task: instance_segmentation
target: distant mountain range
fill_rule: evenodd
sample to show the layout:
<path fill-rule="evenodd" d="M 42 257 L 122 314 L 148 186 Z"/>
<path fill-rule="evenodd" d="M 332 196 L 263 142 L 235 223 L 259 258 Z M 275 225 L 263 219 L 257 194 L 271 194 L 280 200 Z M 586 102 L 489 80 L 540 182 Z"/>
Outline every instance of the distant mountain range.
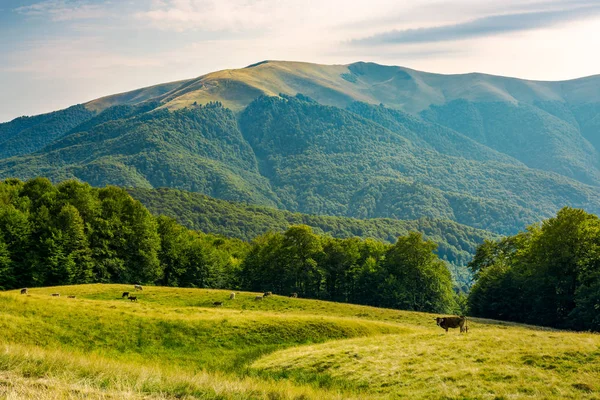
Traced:
<path fill-rule="evenodd" d="M 481 74 L 443 75 L 369 63 L 331 66 L 292 62 L 266 61 L 242 69 L 221 71 L 185 81 L 164 84 L 103 98 L 44 115 L 19 118 L 0 125 L 0 177 L 22 177 L 47 176 L 56 181 L 73 177 L 96 185 L 113 184 L 137 188 L 169 187 L 207 194 L 214 197 L 306 213 L 364 218 L 417 219 L 423 217 L 449 220 L 507 235 L 568 205 L 600 213 L 600 76 L 557 82 L 539 82 Z"/>

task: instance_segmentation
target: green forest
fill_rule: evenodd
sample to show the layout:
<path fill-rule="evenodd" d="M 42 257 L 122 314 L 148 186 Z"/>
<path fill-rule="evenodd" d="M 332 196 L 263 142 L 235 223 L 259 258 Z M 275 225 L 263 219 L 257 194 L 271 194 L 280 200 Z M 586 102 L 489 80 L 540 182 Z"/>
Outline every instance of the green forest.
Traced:
<path fill-rule="evenodd" d="M 242 110 L 234 113 L 218 101 L 169 111 L 154 100 L 133 105 L 118 104 L 96 113 L 79 106 L 41 116 L 20 118 L 0 126 L 0 177 L 26 179 L 43 176 L 54 182 L 76 179 L 100 187 L 110 185 L 148 189 L 166 187 L 200 193 L 216 198 L 316 215 L 330 215 L 363 219 L 382 218 L 405 220 L 431 219 L 447 220 L 500 234 L 514 234 L 527 225 L 548 217 L 565 205 L 583 208 L 591 212 L 600 211 L 600 198 L 595 187 L 594 150 L 567 123 L 535 107 L 522 106 L 516 110 L 505 104 L 473 105 L 450 104 L 448 109 L 433 108 L 416 116 L 381 105 L 352 102 L 345 108 L 324 105 L 299 94 L 295 96 L 258 97 Z M 517 116 L 505 130 L 492 118 L 495 109 L 501 115 L 514 112 Z M 509 136 L 518 126 L 531 126 L 532 139 Z M 522 144 L 518 149 L 501 145 L 500 139 L 491 140 L 488 136 Z M 466 126 L 448 118 L 460 111 Z"/>
<path fill-rule="evenodd" d="M 359 237 L 364 238 L 372 238 L 391 243 L 395 242 L 398 236 L 405 235 L 412 230 L 423 233 L 425 237 L 437 243 L 437 254 L 443 259 L 453 264 L 464 266 L 471 260 L 478 246 L 486 239 L 495 239 L 501 236 L 486 231 L 459 224 L 453 221 L 428 218 L 422 218 L 415 220 L 402 220 L 382 218 L 365 219 L 296 213 L 273 208 L 221 200 L 198 193 L 166 188 L 153 189 L 127 188 L 128 193 L 147 207 L 149 211 L 156 215 L 165 215 L 173 218 L 183 225 L 191 229 L 220 234 L 249 241 L 256 237 L 269 231 L 280 232 L 284 231 L 292 225 L 309 225 L 315 233 L 341 238 Z"/>
<path fill-rule="evenodd" d="M 495 241 L 487 241 L 479 247 L 473 260 L 469 265 L 477 279 L 469 297 L 469 309 L 474 316 L 522 322 L 538 325 L 581 330 L 600 331 L 600 217 L 581 210 L 565 207 L 553 217 L 518 234 Z"/>
<path fill-rule="evenodd" d="M 451 275 L 445 263 L 435 254 L 436 244 L 415 231 L 399 237 L 394 245 L 371 239 L 350 238 L 341 239 L 315 234 L 308 225 L 293 225 L 284 232 L 269 232 L 256 237 L 249 243 L 238 239 L 190 230 L 169 217 L 152 215 L 139 201 L 135 200 L 123 189 L 115 187 L 95 188 L 83 183 L 68 181 L 55 185 L 45 178 L 37 178 L 24 182 L 14 179 L 5 180 L 0 186 L 0 287 L 7 289 L 27 287 L 91 283 L 137 283 L 170 286 L 270 291 L 286 296 L 296 292 L 299 296 L 410 310 L 444 312 L 455 310 L 463 302 L 453 293 Z"/>
<path fill-rule="evenodd" d="M 501 238 L 464 236 L 459 241 L 455 236 L 465 232 L 442 226 L 436 237 L 436 221 L 400 221 L 374 232 L 372 224 L 379 222 L 303 215 L 216 200 L 200 195 L 171 190 L 153 191 L 129 189 L 131 193 L 156 209 L 154 214 L 124 189 L 116 187 L 94 188 L 84 183 L 66 181 L 55 185 L 43 177 L 24 182 L 11 178 L 0 184 L 0 289 L 91 283 L 137 283 L 154 285 L 258 291 L 360 304 L 408 310 L 439 312 L 467 312 L 474 316 L 580 330 L 600 330 L 600 218 L 579 209 L 563 208 L 556 216 L 515 235 Z M 440 257 L 434 238 L 450 241 L 458 240 L 453 249 L 474 249 L 475 255 L 468 265 L 476 281 L 467 297 L 456 294 L 448 266 Z M 167 214 L 183 209 L 195 228 L 191 230 Z M 390 227 L 402 231 L 391 244 L 388 236 Z M 220 221 L 220 233 L 208 233 L 215 222 Z M 424 236 L 417 231 L 428 224 L 431 234 Z M 354 234 L 362 229 L 369 233 L 362 238 Z M 252 214 L 260 223 L 251 228 Z"/>

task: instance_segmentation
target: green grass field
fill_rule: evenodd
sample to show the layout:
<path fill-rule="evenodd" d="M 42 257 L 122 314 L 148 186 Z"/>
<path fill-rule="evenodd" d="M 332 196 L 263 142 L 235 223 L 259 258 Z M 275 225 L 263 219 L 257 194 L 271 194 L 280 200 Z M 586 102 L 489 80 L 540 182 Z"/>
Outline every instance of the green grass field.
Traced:
<path fill-rule="evenodd" d="M 27 296 L 14 292 L 0 292 L 0 398 L 75 399 L 157 399 L 174 398 L 229 399 L 325 399 L 406 398 L 443 399 L 600 398 L 600 335 L 566 332 L 484 320 L 469 320 L 469 334 L 459 334 L 456 329 L 447 334 L 434 324 L 434 315 L 276 296 L 255 302 L 255 293 L 238 292 L 235 300 L 228 300 L 230 291 L 152 287 L 144 287 L 136 304 L 120 297 L 123 291 L 133 291 L 130 285 L 83 285 L 32 289 Z M 224 301 L 223 307 L 212 306 L 214 301 Z"/>

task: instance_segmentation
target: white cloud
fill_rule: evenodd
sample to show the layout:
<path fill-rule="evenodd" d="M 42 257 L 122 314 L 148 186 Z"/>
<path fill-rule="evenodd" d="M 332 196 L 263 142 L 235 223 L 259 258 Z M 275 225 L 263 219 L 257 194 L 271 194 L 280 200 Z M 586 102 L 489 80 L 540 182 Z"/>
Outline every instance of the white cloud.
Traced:
<path fill-rule="evenodd" d="M 437 42 L 465 40 L 487 36 L 504 35 L 515 32 L 540 29 L 567 23 L 576 20 L 591 18 L 600 14 L 600 3 L 595 4 L 587 4 L 580 6 L 565 6 L 559 9 L 543 9 L 535 11 L 499 14 L 495 14 L 459 23 L 429 27 L 421 27 L 417 29 L 405 29 L 383 32 L 369 37 L 353 40 L 352 44 L 369 46 L 387 44 L 433 43 Z"/>
<path fill-rule="evenodd" d="M 150 10 L 136 13 L 136 19 L 150 21 L 154 26 L 164 29 L 179 31 L 194 29 L 206 31 L 237 31 L 257 29 L 262 29 L 271 25 L 277 17 L 277 12 L 273 9 L 277 7 L 276 1 L 264 0 L 164 0 L 153 2 Z"/>
<path fill-rule="evenodd" d="M 406 8 L 398 5 L 394 0 L 373 0 L 369 2 L 350 2 L 346 0 L 153 0 L 147 10 L 135 13 L 137 20 L 150 22 L 154 26 L 161 29 L 181 32 L 186 30 L 209 31 L 226 31 L 239 32 L 254 30 L 281 35 L 285 35 L 291 31 L 298 33 L 297 39 L 302 39 L 302 34 L 310 36 L 317 29 L 328 29 L 317 33 L 322 36 L 329 36 L 336 25 L 349 22 L 357 18 L 374 18 L 391 9 Z"/>

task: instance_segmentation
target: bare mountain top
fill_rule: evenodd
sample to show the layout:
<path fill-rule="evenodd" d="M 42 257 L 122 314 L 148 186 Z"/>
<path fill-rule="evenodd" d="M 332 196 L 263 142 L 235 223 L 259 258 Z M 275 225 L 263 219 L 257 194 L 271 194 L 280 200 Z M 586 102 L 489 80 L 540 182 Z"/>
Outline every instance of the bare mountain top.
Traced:
<path fill-rule="evenodd" d="M 274 61 L 264 61 L 244 68 L 218 71 L 193 79 L 163 84 L 98 99 L 86 104 L 89 109 L 98 111 L 117 104 L 135 104 L 152 99 L 159 100 L 169 109 L 183 108 L 194 103 L 203 104 L 213 101 L 221 101 L 226 107 L 239 111 L 260 95 L 277 95 L 281 93 L 292 95 L 299 93 L 309 96 L 323 104 L 344 107 L 356 100 L 373 104 L 383 103 L 389 107 L 413 113 L 422 111 L 432 105 L 441 105 L 457 99 L 472 101 L 492 101 L 533 103 L 541 101 L 555 101 L 576 104 L 600 101 L 600 75 L 566 81 L 553 82 L 525 80 L 477 73 L 446 75 L 423 72 L 396 66 L 385 66 L 372 63 L 359 62 L 347 65 L 324 65 L 300 62 Z"/>

